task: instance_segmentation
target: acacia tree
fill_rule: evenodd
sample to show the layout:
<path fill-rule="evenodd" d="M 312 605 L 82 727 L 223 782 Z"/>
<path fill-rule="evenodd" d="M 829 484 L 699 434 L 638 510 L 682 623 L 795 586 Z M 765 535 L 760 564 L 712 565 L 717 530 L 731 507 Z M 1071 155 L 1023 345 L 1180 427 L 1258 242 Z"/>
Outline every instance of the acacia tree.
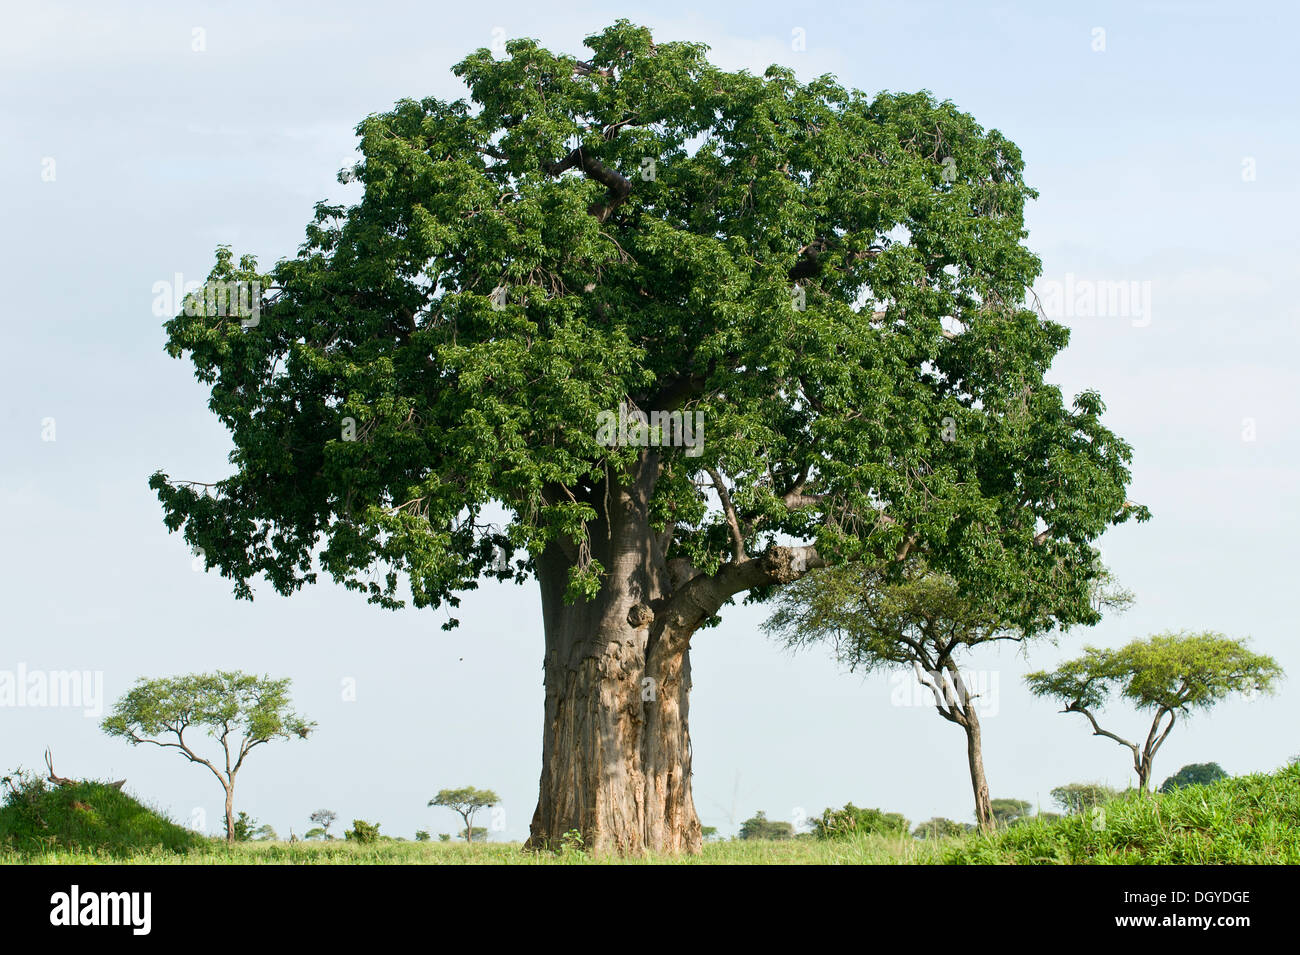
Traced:
<path fill-rule="evenodd" d="M 500 800 L 493 790 L 482 790 L 471 787 L 463 787 L 459 789 L 443 789 L 428 802 L 428 806 L 435 806 L 448 808 L 460 815 L 466 827 L 461 834 L 468 842 L 472 842 L 475 833 L 486 833 L 484 829 L 473 827 L 473 816 L 481 809 L 495 805 Z"/>
<path fill-rule="evenodd" d="M 1084 656 L 1065 662 L 1052 671 L 1036 671 L 1025 678 L 1034 695 L 1056 699 L 1066 705 L 1062 712 L 1084 714 L 1096 735 L 1112 739 L 1132 752 L 1139 792 L 1147 792 L 1155 755 L 1173 728 L 1177 715 L 1208 709 L 1233 693 L 1269 693 L 1283 674 L 1280 666 L 1270 657 L 1248 651 L 1244 640 L 1232 640 L 1218 632 L 1160 633 L 1144 640 L 1136 640 L 1115 651 L 1086 646 Z M 1115 693 L 1141 711 L 1153 714 L 1147 737 L 1140 745 L 1101 727 L 1094 714 Z"/>
<path fill-rule="evenodd" d="M 323 838 L 327 839 L 332 838 L 329 833 L 330 826 L 337 818 L 337 813 L 331 810 L 325 809 L 320 809 L 310 814 L 309 819 L 316 824 Z M 308 833 L 309 838 L 312 833 Z"/>
<path fill-rule="evenodd" d="M 816 570 L 780 591 L 773 614 L 763 627 L 793 649 L 826 642 L 838 661 L 857 673 L 903 667 L 913 669 L 919 684 L 930 691 L 938 715 L 964 729 L 977 824 L 983 831 L 991 830 L 998 821 L 997 800 L 991 800 L 983 758 L 978 687 L 969 686 L 962 673 L 963 657 L 980 645 L 1002 641 L 1022 642 L 1043 634 L 1054 622 L 1049 614 L 1030 624 L 1012 603 L 997 607 L 982 606 L 964 594 L 954 578 L 930 570 L 916 560 L 895 580 L 886 568 L 854 564 Z M 1133 596 L 1114 582 L 1107 571 L 1099 568 L 1092 601 L 1095 609 L 1127 607 Z"/>
<path fill-rule="evenodd" d="M 116 703 L 113 711 L 101 724 L 107 734 L 125 739 L 133 745 L 147 744 L 176 749 L 190 762 L 206 766 L 220 782 L 225 793 L 225 822 L 227 843 L 236 841 L 237 825 L 233 805 L 236 777 L 253 748 L 276 739 L 307 738 L 316 725 L 291 711 L 288 678 L 277 680 L 227 670 L 211 673 L 159 679 L 139 679 L 134 687 Z M 222 755 L 217 764 L 194 749 L 192 729 L 219 741 Z"/>
<path fill-rule="evenodd" d="M 622 20 L 588 39 L 589 59 L 553 54 L 529 39 L 509 42 L 504 60 L 481 48 L 456 66 L 467 100 L 406 100 L 358 125 L 362 162 L 342 176 L 365 190 L 354 205 L 319 204 L 300 253 L 267 271 L 221 247 L 210 280 L 265 288 L 253 319 L 212 316 L 193 297 L 167 328 L 169 353 L 189 356 L 234 444 L 231 476 L 203 483 L 152 476 L 167 521 L 248 599 L 259 574 L 287 594 L 325 573 L 383 606 L 453 606 L 482 579 L 538 579 L 545 636 L 542 772 L 529 845 L 557 845 L 574 828 L 594 850 L 699 851 L 688 725 L 691 639 L 738 595 L 762 596 L 823 564 L 917 554 L 971 586 L 1012 593 L 1028 614 L 1049 599 L 1069 618 L 1087 616 L 1094 538 L 1110 525 L 1146 511 L 1125 504 L 1130 449 L 1101 424 L 1102 401 L 1089 391 L 1070 404 L 1043 377 L 1069 332 L 1023 306 L 1040 262 L 1024 246 L 1022 157 L 1014 143 L 926 93 L 861 95 L 824 76 L 804 84 L 781 66 L 759 76 L 716 69 L 701 43 L 655 43 L 648 30 Z M 617 410 L 647 414 L 660 428 L 608 428 Z"/>

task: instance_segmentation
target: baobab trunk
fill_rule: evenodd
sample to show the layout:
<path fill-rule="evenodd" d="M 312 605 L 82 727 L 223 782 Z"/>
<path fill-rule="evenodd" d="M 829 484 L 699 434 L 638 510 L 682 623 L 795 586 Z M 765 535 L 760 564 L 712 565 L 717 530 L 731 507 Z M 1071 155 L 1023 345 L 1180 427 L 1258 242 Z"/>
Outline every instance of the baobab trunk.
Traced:
<path fill-rule="evenodd" d="M 548 638 L 544 738 L 539 800 L 531 827 L 530 846 L 557 847 L 569 831 L 578 831 L 588 849 L 624 854 L 648 851 L 671 853 L 699 851 L 702 836 L 691 793 L 691 765 L 688 723 L 689 661 L 686 653 L 655 661 L 652 647 L 647 665 L 647 634 L 627 628 L 624 633 L 565 647 Z"/>
<path fill-rule="evenodd" d="M 975 803 L 975 813 L 980 831 L 988 832 L 993 828 L 993 821 L 990 794 L 983 764 L 981 730 L 978 716 L 973 705 L 967 700 L 964 716 L 964 727 L 967 739 L 968 760 Z"/>
<path fill-rule="evenodd" d="M 543 750 L 539 797 L 528 844 L 535 848 L 554 848 L 576 829 L 588 850 L 629 854 L 645 851 L 672 853 L 700 851 L 701 829 L 691 794 L 691 754 L 688 723 L 690 668 L 687 641 L 677 634 L 671 639 L 654 622 L 652 607 L 670 589 L 660 540 L 648 523 L 648 487 L 611 488 L 609 507 L 591 531 L 591 554 L 606 570 L 600 593 L 593 600 L 563 600 L 573 555 L 554 544 L 537 560 L 545 629 Z"/>

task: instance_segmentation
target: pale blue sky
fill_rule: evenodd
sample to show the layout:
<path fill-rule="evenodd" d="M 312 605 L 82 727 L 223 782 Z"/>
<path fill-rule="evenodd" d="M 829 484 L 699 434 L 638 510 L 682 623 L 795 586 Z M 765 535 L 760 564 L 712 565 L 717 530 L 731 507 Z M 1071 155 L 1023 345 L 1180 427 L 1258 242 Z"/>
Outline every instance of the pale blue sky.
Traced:
<path fill-rule="evenodd" d="M 238 805 L 285 834 L 319 807 L 380 822 L 385 832 L 453 831 L 455 816 L 424 805 L 439 787 L 492 786 L 503 796 L 505 839 L 525 836 L 537 792 L 542 704 L 540 613 L 534 587 L 490 586 L 465 599 L 459 631 L 443 633 L 440 612 L 384 612 L 328 583 L 289 599 L 261 587 L 255 604 L 233 601 L 227 581 L 195 571 L 181 538 L 167 535 L 146 478 L 155 469 L 203 481 L 226 475 L 227 442 L 187 364 L 166 358 L 152 304 L 154 282 L 205 276 L 219 241 L 270 262 L 297 249 L 314 202 L 358 195 L 334 177 L 352 154 L 356 122 L 404 97 L 462 95 L 449 66 L 495 36 L 534 36 L 553 49 L 581 53 L 581 39 L 622 15 L 653 27 L 657 38 L 707 41 L 719 66 L 757 70 L 779 61 L 806 79 L 827 71 L 863 91 L 931 89 L 1019 143 L 1040 198 L 1030 211 L 1030 246 L 1043 257 L 1045 278 L 1150 282 L 1151 320 L 1072 316 L 1073 340 L 1051 375 L 1070 392 L 1095 386 L 1109 405 L 1108 423 L 1136 446 L 1132 497 L 1152 507 L 1154 521 L 1117 529 L 1102 541 L 1105 557 L 1139 600 L 1130 613 L 1028 656 L 990 651 L 971 662 L 997 684 L 997 714 L 985 714 L 986 758 L 993 794 L 1047 802 L 1052 786 L 1087 778 L 1123 785 L 1131 776 L 1126 752 L 1026 694 L 1020 676 L 1088 643 L 1115 644 L 1162 629 L 1211 628 L 1246 637 L 1300 675 L 1293 609 L 1297 516 L 1297 304 L 1289 283 L 1298 257 L 1296 12 L 1284 3 L 966 3 L 714 4 L 707 13 L 659 0 L 618 5 L 311 3 L 145 3 L 6 4 L 0 41 L 0 265 L 7 296 L 0 367 L 0 669 L 101 669 L 110 702 L 136 677 L 232 666 L 292 677 L 299 707 L 321 724 L 316 738 L 257 751 L 240 781 Z M 891 680 L 844 675 L 818 653 L 790 658 L 761 637 L 762 608 L 735 608 L 694 643 L 695 797 L 703 822 L 728 832 L 759 808 L 780 819 L 851 801 L 909 815 L 971 818 L 962 734 L 926 707 L 891 705 Z M 202 806 L 214 830 L 221 810 L 216 782 L 172 754 L 110 741 L 77 709 L 0 707 L 0 770 L 35 765 L 50 744 L 60 774 L 117 777 L 183 821 Z M 1157 782 L 1186 762 L 1217 760 L 1233 773 L 1272 769 L 1300 750 L 1300 688 L 1290 681 L 1275 698 L 1231 703 L 1174 731 L 1156 763 Z M 1143 720 L 1118 706 L 1110 720 L 1135 735 Z M 343 679 L 356 679 L 357 701 L 341 700 Z M 44 418 L 55 418 L 56 441 L 42 441 Z M 794 30 L 804 30 L 807 50 L 791 49 Z"/>

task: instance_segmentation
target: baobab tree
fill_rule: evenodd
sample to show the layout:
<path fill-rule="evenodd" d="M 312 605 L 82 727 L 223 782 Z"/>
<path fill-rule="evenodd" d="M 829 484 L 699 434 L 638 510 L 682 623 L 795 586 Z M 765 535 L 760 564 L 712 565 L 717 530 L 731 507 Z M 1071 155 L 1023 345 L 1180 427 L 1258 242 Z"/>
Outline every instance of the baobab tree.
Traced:
<path fill-rule="evenodd" d="M 208 281 L 265 291 L 250 318 L 213 315 L 193 296 L 167 327 L 169 353 L 188 356 L 234 442 L 233 475 L 202 482 L 152 476 L 167 521 L 248 599 L 256 576 L 289 594 L 325 573 L 382 606 L 452 607 L 483 579 L 536 579 L 541 589 L 545 694 L 540 789 L 529 845 L 556 845 L 575 828 L 592 851 L 699 851 L 688 722 L 691 640 L 736 597 L 761 597 L 826 563 L 920 555 L 969 587 L 1011 592 L 1028 615 L 1049 598 L 1067 619 L 1087 614 L 1096 536 L 1144 510 L 1126 502 L 1130 448 L 1101 424 L 1102 401 L 1090 391 L 1070 402 L 1043 377 L 1069 332 L 1023 305 L 1040 263 L 1025 246 L 1023 159 L 1014 143 L 926 93 L 866 95 L 774 65 L 761 76 L 715 68 L 698 42 L 655 43 L 648 30 L 622 20 L 587 39 L 587 59 L 553 53 L 526 38 L 509 42 L 503 60 L 482 48 L 455 65 L 467 98 L 406 100 L 358 125 L 362 160 L 340 176 L 364 192 L 352 205 L 319 204 L 300 252 L 267 270 L 222 246 Z"/>
<path fill-rule="evenodd" d="M 1140 793 L 1147 793 L 1155 756 L 1172 729 L 1178 716 L 1209 709 L 1232 694 L 1270 693 L 1282 676 L 1282 669 L 1273 658 L 1250 651 L 1244 642 L 1209 631 L 1196 633 L 1163 633 L 1111 650 L 1086 647 L 1083 656 L 1063 663 L 1054 670 L 1029 673 L 1025 679 L 1032 693 L 1064 703 L 1063 713 L 1081 713 L 1090 723 L 1094 735 L 1108 738 L 1131 751 Z M 1095 714 L 1114 694 L 1152 717 L 1147 736 L 1141 743 L 1129 740 L 1101 726 Z"/>

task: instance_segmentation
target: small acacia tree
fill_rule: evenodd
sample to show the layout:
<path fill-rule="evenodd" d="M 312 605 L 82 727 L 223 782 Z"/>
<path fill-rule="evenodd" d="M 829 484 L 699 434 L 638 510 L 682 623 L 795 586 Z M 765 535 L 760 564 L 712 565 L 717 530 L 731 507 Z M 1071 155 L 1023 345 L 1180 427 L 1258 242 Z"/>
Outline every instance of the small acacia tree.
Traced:
<path fill-rule="evenodd" d="M 332 838 L 329 833 L 330 827 L 337 818 L 337 815 L 334 811 L 326 809 L 320 809 L 311 813 L 309 819 L 317 825 L 321 831 L 322 837 L 327 839 Z"/>
<path fill-rule="evenodd" d="M 1093 728 L 1093 735 L 1108 737 L 1131 751 L 1140 791 L 1147 793 L 1155 755 L 1170 733 L 1178 715 L 1209 709 L 1231 694 L 1271 692 L 1283 671 L 1273 658 L 1249 651 L 1244 640 L 1235 640 L 1215 632 L 1161 633 L 1114 650 L 1086 647 L 1083 656 L 1063 663 L 1053 671 L 1037 671 L 1025 677 L 1033 694 L 1065 703 L 1063 712 L 1084 714 Z M 1145 741 L 1139 745 L 1101 727 L 1093 712 L 1103 707 L 1114 693 L 1153 718 Z"/>
<path fill-rule="evenodd" d="M 993 828 L 996 821 L 983 760 L 982 732 L 976 688 L 968 685 L 961 671 L 964 655 L 980 645 L 1002 641 L 1023 642 L 1046 632 L 1052 625 L 1051 613 L 1029 621 L 1013 595 L 1005 595 L 998 606 L 970 598 L 952 577 L 929 570 L 916 561 L 898 575 L 891 568 L 854 564 L 816 570 L 780 591 L 775 612 L 763 626 L 793 649 L 820 642 L 830 645 L 838 661 L 854 672 L 905 667 L 912 668 L 919 683 L 930 691 L 938 715 L 964 729 L 977 824 L 983 831 Z M 1098 565 L 1092 600 L 1094 610 L 1126 607 L 1133 598 Z"/>
<path fill-rule="evenodd" d="M 459 834 L 472 843 L 474 834 L 486 832 L 482 829 L 476 829 L 473 825 L 473 817 L 480 809 L 493 806 L 501 800 L 491 789 L 477 789 L 473 787 L 463 787 L 459 789 L 445 789 L 440 791 L 428 802 L 428 806 L 434 806 L 448 808 L 460 815 L 466 828 Z"/>
<path fill-rule="evenodd" d="M 265 289 L 256 317 L 234 318 L 191 299 L 167 327 L 167 352 L 189 358 L 233 444 L 234 473 L 202 483 L 152 476 L 166 520 L 248 599 L 256 577 L 288 595 L 325 573 L 382 606 L 453 606 L 482 580 L 537 578 L 542 598 L 544 697 L 541 781 L 528 844 L 556 846 L 575 828 L 591 850 L 698 852 L 702 832 L 693 802 L 689 710 L 691 640 L 737 597 L 762 596 L 823 564 L 921 555 L 970 586 L 1014 591 L 1029 613 L 1048 600 L 1067 617 L 1086 615 L 1095 539 L 1111 525 L 1146 512 L 1126 501 L 1130 447 L 1102 424 L 1103 401 L 1090 390 L 1070 401 L 1044 377 L 1070 332 L 1025 304 L 1041 263 L 1023 243 L 1029 188 L 1016 144 L 928 93 L 861 94 L 825 75 L 805 83 L 781 65 L 757 75 L 717 68 L 700 42 L 655 42 L 649 30 L 622 20 L 587 38 L 588 59 L 554 53 L 527 38 L 471 53 L 453 69 L 466 85 L 465 99 L 409 98 L 359 124 L 361 160 L 349 174 L 364 194 L 352 205 L 320 203 L 299 253 L 262 272 L 255 257 L 220 249 L 209 281 Z M 623 427 L 624 411 L 647 414 L 659 428 Z"/>
<path fill-rule="evenodd" d="M 292 711 L 289 696 L 290 680 L 250 675 L 235 671 L 219 671 L 211 673 L 149 680 L 142 677 L 117 704 L 101 726 L 109 735 L 124 738 L 133 745 L 144 743 L 177 750 L 191 762 L 206 766 L 221 783 L 225 793 L 225 822 L 227 842 L 236 841 L 234 794 L 236 778 L 252 748 L 277 739 L 306 738 L 316 726 Z M 220 743 L 221 755 L 215 763 L 195 750 L 194 733 L 203 733 Z"/>

